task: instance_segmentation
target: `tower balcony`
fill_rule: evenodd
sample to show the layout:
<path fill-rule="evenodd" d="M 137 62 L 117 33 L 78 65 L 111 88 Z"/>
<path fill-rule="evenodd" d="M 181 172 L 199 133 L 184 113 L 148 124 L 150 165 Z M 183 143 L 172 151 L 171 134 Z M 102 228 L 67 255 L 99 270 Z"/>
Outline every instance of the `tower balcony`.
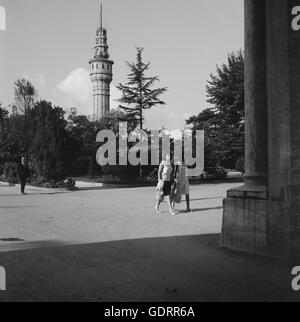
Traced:
<path fill-rule="evenodd" d="M 100 81 L 105 82 L 111 83 L 110 82 L 112 81 L 113 75 L 112 73 L 108 74 L 109 73 L 92 73 L 90 74 L 91 78 L 91 81 L 94 82 Z"/>

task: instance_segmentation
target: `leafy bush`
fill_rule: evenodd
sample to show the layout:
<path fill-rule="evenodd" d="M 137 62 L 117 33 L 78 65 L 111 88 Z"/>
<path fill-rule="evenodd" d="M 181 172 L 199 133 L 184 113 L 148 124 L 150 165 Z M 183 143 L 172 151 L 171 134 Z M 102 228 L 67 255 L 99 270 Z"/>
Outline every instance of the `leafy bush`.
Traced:
<path fill-rule="evenodd" d="M 30 177 L 29 182 L 29 183 L 35 185 L 40 186 L 44 186 L 45 182 L 46 184 L 46 180 L 45 178 L 41 176 L 37 176 L 37 177 L 31 179 Z"/>
<path fill-rule="evenodd" d="M 227 177 L 227 173 L 226 170 L 222 167 L 210 167 L 212 168 L 208 168 L 206 172 L 207 174 L 212 176 L 215 179 L 225 179 Z"/>
<path fill-rule="evenodd" d="M 113 175 L 107 174 L 109 175 L 103 175 L 101 176 L 99 181 L 102 183 L 120 183 L 121 181 L 122 180 L 118 177 Z"/>
<path fill-rule="evenodd" d="M 18 177 L 17 164 L 13 162 L 8 162 L 10 163 L 5 163 L 4 168 L 4 174 L 6 178 L 9 183 L 14 183 L 12 184 L 18 183 L 19 179 Z"/>
<path fill-rule="evenodd" d="M 46 188 L 57 189 L 66 189 L 73 190 L 75 189 L 76 181 L 72 178 L 70 178 L 66 180 L 57 181 L 53 180 L 47 181 L 43 177 L 39 177 L 35 179 L 33 179 L 29 182 L 33 185 Z"/>
<path fill-rule="evenodd" d="M 64 188 L 72 190 L 75 189 L 76 181 L 72 178 L 67 179 L 64 183 Z"/>
<path fill-rule="evenodd" d="M 221 168 L 217 168 L 215 172 L 215 175 L 216 179 L 224 179 L 226 178 L 228 173 L 227 172 L 224 168 L 220 167 Z"/>

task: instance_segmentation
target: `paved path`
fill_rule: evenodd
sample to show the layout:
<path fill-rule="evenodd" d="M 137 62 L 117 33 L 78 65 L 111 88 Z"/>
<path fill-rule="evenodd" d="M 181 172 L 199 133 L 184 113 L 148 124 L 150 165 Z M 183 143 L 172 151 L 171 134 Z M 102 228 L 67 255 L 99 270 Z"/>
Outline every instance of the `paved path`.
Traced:
<path fill-rule="evenodd" d="M 108 189 L 84 191 L 50 193 L 46 191 L 32 190 L 25 196 L 19 196 L 17 188 L 0 186 L 0 266 L 5 267 L 7 274 L 7 292 L 0 292 L 0 300 L 44 300 L 139 301 L 156 300 L 161 301 L 239 300 L 275 300 L 298 299 L 300 295 L 291 291 L 291 265 L 227 251 L 219 248 L 219 237 L 222 215 L 222 200 L 227 189 L 236 185 L 232 184 L 208 184 L 191 187 L 192 213 L 181 212 L 173 218 L 167 211 L 158 214 L 154 213 L 154 188 Z M 167 206 L 164 202 L 162 209 L 167 210 Z"/>

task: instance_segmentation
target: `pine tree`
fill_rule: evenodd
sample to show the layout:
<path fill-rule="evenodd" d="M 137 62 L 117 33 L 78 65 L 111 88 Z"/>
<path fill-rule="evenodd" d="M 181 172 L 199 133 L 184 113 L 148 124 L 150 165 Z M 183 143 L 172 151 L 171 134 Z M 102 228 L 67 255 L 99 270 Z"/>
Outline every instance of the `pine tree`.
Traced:
<path fill-rule="evenodd" d="M 165 102 L 159 99 L 159 96 L 166 92 L 167 88 L 166 87 L 154 89 L 153 87 L 155 82 L 159 80 L 158 76 L 150 77 L 146 77 L 145 73 L 149 68 L 151 62 L 145 63 L 143 62 L 142 57 L 143 48 L 137 46 L 137 50 L 136 63 L 131 63 L 127 62 L 130 72 L 127 76 L 129 81 L 125 84 L 120 84 L 116 87 L 122 92 L 122 96 L 119 100 L 120 103 L 125 105 L 119 105 L 120 109 L 121 109 L 128 114 L 128 116 L 139 121 L 140 129 L 143 129 L 143 123 L 144 119 L 143 114 L 143 110 L 151 109 L 154 105 L 165 105 Z"/>

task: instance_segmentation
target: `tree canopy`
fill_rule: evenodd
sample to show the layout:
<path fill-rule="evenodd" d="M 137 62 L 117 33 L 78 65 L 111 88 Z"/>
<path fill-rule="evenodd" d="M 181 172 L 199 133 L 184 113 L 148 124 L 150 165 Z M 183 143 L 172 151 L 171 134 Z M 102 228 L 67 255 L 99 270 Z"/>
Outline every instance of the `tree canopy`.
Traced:
<path fill-rule="evenodd" d="M 206 86 L 207 94 L 207 100 L 212 106 L 205 109 L 197 115 L 189 118 L 186 122 L 188 125 L 192 125 L 193 129 L 201 129 L 205 131 L 205 160 L 206 168 L 220 166 L 230 168 L 234 168 L 237 161 L 244 156 L 244 58 L 243 53 L 240 51 L 228 55 L 227 63 L 217 66 L 216 74 L 211 74 Z"/>

